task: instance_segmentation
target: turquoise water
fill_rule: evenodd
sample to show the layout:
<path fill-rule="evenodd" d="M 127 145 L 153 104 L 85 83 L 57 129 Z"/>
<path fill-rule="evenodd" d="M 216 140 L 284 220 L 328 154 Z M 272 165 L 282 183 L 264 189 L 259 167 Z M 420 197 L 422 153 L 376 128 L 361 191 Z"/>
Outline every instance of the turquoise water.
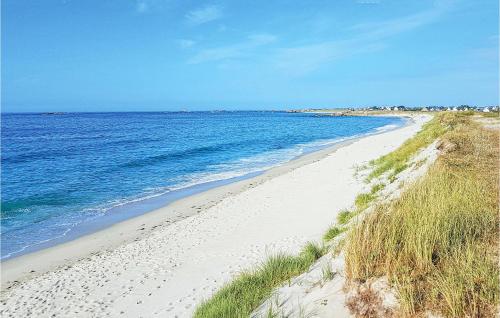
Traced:
<path fill-rule="evenodd" d="M 390 117 L 319 117 L 309 114 L 295 114 L 280 112 L 160 112 L 156 113 L 75 113 L 48 115 L 40 114 L 2 114 L 2 158 L 1 257 L 5 259 L 52 245 L 161 206 L 178 198 L 258 173 L 312 151 L 318 150 L 343 140 L 405 124 L 403 119 Z"/>

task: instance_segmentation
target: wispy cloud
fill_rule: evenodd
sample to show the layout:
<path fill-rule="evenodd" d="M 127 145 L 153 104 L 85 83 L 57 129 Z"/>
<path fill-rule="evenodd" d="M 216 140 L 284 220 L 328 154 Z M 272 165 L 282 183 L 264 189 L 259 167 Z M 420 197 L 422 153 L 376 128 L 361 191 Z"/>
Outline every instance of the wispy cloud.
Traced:
<path fill-rule="evenodd" d="M 358 54 L 376 51 L 387 47 L 386 40 L 393 36 L 407 32 L 432 23 L 438 20 L 441 15 L 447 10 L 448 6 L 439 3 L 431 9 L 411 15 L 393 19 L 355 25 L 347 30 L 350 35 L 348 40 L 325 41 L 311 44 L 292 47 L 280 48 L 274 58 L 276 62 L 277 67 L 291 74 L 300 75 L 316 70 L 325 64 L 330 63 L 339 59 Z"/>
<path fill-rule="evenodd" d="M 136 1 L 136 11 L 140 13 L 144 13 L 148 11 L 150 6 L 149 5 L 148 1 L 144 0 L 140 0 Z"/>
<path fill-rule="evenodd" d="M 193 25 L 198 25 L 213 21 L 219 19 L 223 16 L 222 7 L 215 5 L 207 5 L 209 6 L 202 7 L 191 11 L 187 13 L 185 17 L 188 24 Z"/>
<path fill-rule="evenodd" d="M 356 0 L 356 3 L 360 4 L 369 5 L 376 5 L 380 4 L 380 0 Z"/>
<path fill-rule="evenodd" d="M 163 10 L 171 4 L 169 0 L 135 0 L 135 8 L 136 12 L 142 14 L 151 12 L 156 11 L 161 11 Z"/>
<path fill-rule="evenodd" d="M 275 41 L 276 37 L 270 34 L 252 34 L 245 39 L 245 40 L 235 44 L 201 50 L 200 52 L 188 60 L 188 64 L 196 64 L 211 61 L 217 61 L 229 59 L 244 58 L 252 55 L 253 51 L 257 48 L 271 43 Z"/>
<path fill-rule="evenodd" d="M 474 58 L 479 59 L 486 61 L 490 61 L 497 62 L 498 60 L 499 49 L 497 45 L 492 47 L 484 47 L 473 49 L 471 51 L 472 55 Z"/>
<path fill-rule="evenodd" d="M 403 34 L 438 21 L 441 16 L 448 11 L 453 1 L 449 0 L 439 0 L 432 8 L 414 14 L 381 21 L 377 21 L 355 25 L 345 30 L 345 38 L 336 40 L 329 39 L 300 45 L 281 47 L 272 47 L 267 50 L 261 61 L 267 65 L 275 68 L 289 75 L 298 76 L 307 74 L 341 59 L 356 55 L 369 53 L 386 49 L 389 45 L 389 39 L 400 34 Z M 258 48 L 276 41 L 276 36 L 269 34 L 252 34 L 242 41 L 227 45 L 218 47 L 203 49 L 187 61 L 191 64 L 195 64 L 213 61 L 219 61 L 248 58 L 258 56 Z"/>
<path fill-rule="evenodd" d="M 192 47 L 196 44 L 196 41 L 188 39 L 181 39 L 177 41 L 177 42 L 180 47 L 184 49 Z"/>
<path fill-rule="evenodd" d="M 319 68 L 324 65 L 346 57 L 358 54 L 377 51 L 386 48 L 385 44 L 381 43 L 361 43 L 356 40 L 347 40 L 345 41 L 331 41 L 308 45 L 295 47 L 282 48 L 278 49 L 274 57 L 275 63 L 273 63 L 277 68 L 282 70 L 291 75 L 303 75 Z"/>
<path fill-rule="evenodd" d="M 351 29 L 355 31 L 362 32 L 360 36 L 380 39 L 412 30 L 431 23 L 437 20 L 442 13 L 442 9 L 434 9 L 399 18 L 388 20 L 354 25 Z"/>

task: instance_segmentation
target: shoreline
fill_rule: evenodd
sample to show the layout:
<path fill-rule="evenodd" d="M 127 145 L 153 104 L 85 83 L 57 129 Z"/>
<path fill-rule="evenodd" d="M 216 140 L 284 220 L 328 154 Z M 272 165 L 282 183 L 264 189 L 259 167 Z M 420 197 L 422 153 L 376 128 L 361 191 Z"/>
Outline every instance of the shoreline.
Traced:
<path fill-rule="evenodd" d="M 406 120 L 400 125 L 388 125 L 377 128 L 370 132 L 346 137 L 340 137 L 336 139 L 326 140 L 327 145 L 312 147 L 306 150 L 301 154 L 287 161 L 259 170 L 251 171 L 241 175 L 237 175 L 224 179 L 217 179 L 200 183 L 195 183 L 166 192 L 135 199 L 129 202 L 110 207 L 105 214 L 96 218 L 86 220 L 74 227 L 70 227 L 61 235 L 22 247 L 21 249 L 8 253 L 0 258 L 0 262 L 3 263 L 27 255 L 35 253 L 88 236 L 100 231 L 105 230 L 116 224 L 126 221 L 163 208 L 179 200 L 229 184 L 254 178 L 269 171 L 299 159 L 305 156 L 325 150 L 330 148 L 334 149 L 337 145 L 342 144 L 347 141 L 354 140 L 396 129 L 401 128 L 409 124 L 410 116 L 392 116 L 388 114 L 384 116 L 377 115 L 372 117 L 398 117 Z"/>
<path fill-rule="evenodd" d="M 19 314 L 48 312 L 74 316 L 96 313 L 118 315 L 123 311 L 130 315 L 170 315 L 189 316 L 200 301 L 206 298 L 235 275 L 261 261 L 271 253 L 280 251 L 296 253 L 307 241 L 319 239 L 341 209 L 348 206 L 365 185 L 354 178 L 354 166 L 363 164 L 393 150 L 418 131 L 430 116 L 416 116 L 402 127 L 342 142 L 333 146 L 301 157 L 267 171 L 256 177 L 216 188 L 176 201 L 164 208 L 127 220 L 96 233 L 47 249 L 2 262 L 2 300 L 8 304 L 7 311 Z M 35 290 L 42 296 L 33 300 L 32 294 Z M 27 304 L 16 309 L 13 302 Z"/>
<path fill-rule="evenodd" d="M 165 226 L 197 214 L 221 201 L 227 197 L 257 186 L 265 181 L 276 177 L 308 164 L 322 159 L 340 148 L 364 138 L 400 129 L 412 124 L 412 116 L 394 116 L 404 118 L 408 120 L 401 126 L 387 130 L 369 133 L 361 136 L 348 138 L 335 143 L 322 149 L 303 154 L 291 160 L 269 169 L 232 178 L 214 181 L 215 185 L 190 194 L 183 195 L 158 207 L 107 225 L 99 225 L 98 229 L 77 236 L 36 250 L 1 260 L 1 289 L 8 288 L 12 285 L 77 261 L 88 256 L 94 255 L 103 249 L 108 250 L 115 248 L 120 245 L 140 239 L 159 226 Z M 185 190 L 189 193 L 192 187 L 202 187 L 206 184 L 200 184 L 179 190 Z"/>

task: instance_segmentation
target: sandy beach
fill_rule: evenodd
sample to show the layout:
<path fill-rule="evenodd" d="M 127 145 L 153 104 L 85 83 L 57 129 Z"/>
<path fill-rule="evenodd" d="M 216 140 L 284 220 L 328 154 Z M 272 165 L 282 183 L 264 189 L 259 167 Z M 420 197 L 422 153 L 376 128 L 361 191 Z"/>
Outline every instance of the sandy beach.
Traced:
<path fill-rule="evenodd" d="M 282 251 L 296 254 L 307 241 L 319 240 L 326 229 L 333 223 L 338 212 L 351 205 L 356 195 L 363 190 L 364 184 L 354 177 L 356 168 L 395 149 L 417 132 L 431 116 L 415 116 L 409 124 L 398 129 L 345 142 L 324 150 L 307 155 L 251 179 L 241 181 L 204 192 L 175 202 L 163 208 L 123 222 L 82 238 L 37 252 L 12 259 L 2 263 L 2 276 L 1 313 L 3 317 L 105 317 L 189 317 L 199 303 L 240 272 L 257 264 L 273 253 Z"/>

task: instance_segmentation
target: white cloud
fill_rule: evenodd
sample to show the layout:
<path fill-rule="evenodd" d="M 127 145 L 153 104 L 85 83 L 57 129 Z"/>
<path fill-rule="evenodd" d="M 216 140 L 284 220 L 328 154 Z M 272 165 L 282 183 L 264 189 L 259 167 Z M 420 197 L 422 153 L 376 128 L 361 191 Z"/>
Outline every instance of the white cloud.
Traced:
<path fill-rule="evenodd" d="M 164 11 L 169 8 L 172 4 L 170 0 L 135 0 L 135 8 L 136 12 L 141 14 L 160 11 Z"/>
<path fill-rule="evenodd" d="M 188 60 L 188 64 L 196 64 L 211 61 L 218 61 L 228 59 L 243 58 L 252 55 L 255 49 L 264 45 L 270 44 L 276 40 L 276 36 L 269 34 L 252 34 L 243 41 L 235 44 L 202 50 L 197 54 Z"/>
<path fill-rule="evenodd" d="M 346 30 L 346 38 L 337 40 L 326 40 L 293 46 L 274 48 L 267 50 L 261 61 L 267 65 L 278 69 L 289 75 L 300 76 L 316 70 L 326 65 L 350 56 L 378 51 L 388 47 L 387 40 L 397 35 L 405 33 L 435 22 L 446 12 L 453 1 L 440 0 L 433 8 L 410 15 L 387 20 L 361 24 L 356 25 Z M 193 64 L 211 61 L 220 61 L 253 57 L 257 55 L 257 49 L 261 47 L 276 41 L 276 37 L 271 34 L 252 34 L 243 41 L 229 45 L 201 50 L 187 62 Z"/>
<path fill-rule="evenodd" d="M 262 33 L 260 34 L 253 34 L 248 36 L 248 38 L 249 42 L 255 46 L 258 45 L 263 45 L 274 42 L 276 40 L 276 36 L 272 35 L 273 34 Z"/>
<path fill-rule="evenodd" d="M 213 21 L 219 19 L 223 16 L 222 9 L 221 7 L 214 5 L 209 5 L 204 7 L 193 10 L 187 13 L 185 17 L 188 24 L 193 25 L 198 25 Z"/>
<path fill-rule="evenodd" d="M 477 59 L 487 60 L 492 61 L 497 61 L 498 59 L 499 50 L 498 46 L 494 46 L 492 47 L 483 47 L 479 48 L 471 49 L 472 56 L 473 56 Z"/>
<path fill-rule="evenodd" d="M 318 69 L 323 65 L 345 57 L 357 54 L 377 51 L 382 49 L 386 46 L 380 43 L 359 43 L 356 41 L 346 40 L 348 41 L 330 41 L 309 45 L 285 48 L 278 49 L 274 58 L 276 62 L 273 64 L 278 68 L 283 70 L 290 75 L 302 75 Z"/>
<path fill-rule="evenodd" d="M 138 0 L 136 3 L 136 11 L 140 13 L 143 13 L 148 11 L 149 9 L 149 5 L 147 1 L 143 0 Z"/>
<path fill-rule="evenodd" d="M 188 39 L 179 39 L 178 42 L 179 46 L 184 49 L 192 47 L 196 44 L 196 41 Z"/>
<path fill-rule="evenodd" d="M 384 38 L 404 32 L 409 31 L 436 21 L 438 17 L 442 14 L 441 10 L 434 9 L 436 10 L 430 10 L 407 16 L 399 18 L 378 22 L 359 24 L 352 27 L 351 29 L 355 31 L 362 32 L 361 36 L 373 38 Z"/>
<path fill-rule="evenodd" d="M 348 31 L 352 33 L 349 40 L 326 41 L 293 47 L 282 48 L 277 50 L 277 54 L 272 58 L 276 61 L 275 65 L 290 74 L 301 75 L 315 70 L 319 68 L 323 65 L 345 57 L 357 54 L 371 52 L 382 49 L 386 47 L 385 40 L 393 36 L 416 29 L 420 27 L 435 22 L 446 10 L 448 7 L 439 3 L 434 8 L 415 14 L 394 19 L 376 22 L 360 24 L 351 27 Z"/>

